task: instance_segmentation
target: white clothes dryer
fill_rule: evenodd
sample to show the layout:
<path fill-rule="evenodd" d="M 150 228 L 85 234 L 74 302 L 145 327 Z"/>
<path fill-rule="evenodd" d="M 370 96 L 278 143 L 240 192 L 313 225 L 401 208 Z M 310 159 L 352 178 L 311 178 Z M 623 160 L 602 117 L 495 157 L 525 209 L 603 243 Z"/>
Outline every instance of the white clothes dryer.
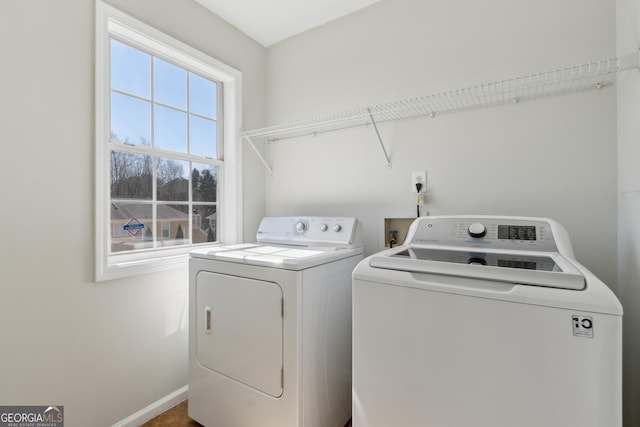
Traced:
<path fill-rule="evenodd" d="M 351 416 L 351 274 L 363 255 L 360 223 L 354 218 L 298 217 L 265 217 L 259 226 L 256 244 L 231 245 L 192 251 L 190 258 L 190 295 L 188 412 L 191 418 L 206 426 L 246 427 L 343 427 Z"/>
<path fill-rule="evenodd" d="M 555 221 L 539 218 L 472 216 L 420 217 L 411 225 L 405 244 L 368 257 L 354 270 L 353 318 L 353 427 L 388 427 L 394 425 L 406 427 L 622 427 L 622 386 L 622 307 L 611 290 L 575 259 L 567 231 Z"/>

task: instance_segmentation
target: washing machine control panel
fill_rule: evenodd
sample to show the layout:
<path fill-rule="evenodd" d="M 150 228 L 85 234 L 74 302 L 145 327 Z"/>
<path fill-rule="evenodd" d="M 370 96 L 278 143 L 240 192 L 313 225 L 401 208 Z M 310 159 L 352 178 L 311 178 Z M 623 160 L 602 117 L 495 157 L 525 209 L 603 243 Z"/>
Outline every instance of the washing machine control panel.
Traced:
<path fill-rule="evenodd" d="M 350 245 L 354 243 L 357 236 L 358 221 L 354 218 L 348 217 L 264 217 L 260 225 L 257 234 L 257 241 L 262 243 L 267 242 L 280 242 L 309 244 L 313 243 L 320 244 L 327 244 Z"/>
<path fill-rule="evenodd" d="M 423 217 L 416 220 L 407 238 L 406 243 L 425 244 L 433 244 L 445 246 L 471 246 L 513 250 L 526 250 L 552 252 L 558 251 L 550 223 L 542 219 L 530 219 L 499 217 Z"/>

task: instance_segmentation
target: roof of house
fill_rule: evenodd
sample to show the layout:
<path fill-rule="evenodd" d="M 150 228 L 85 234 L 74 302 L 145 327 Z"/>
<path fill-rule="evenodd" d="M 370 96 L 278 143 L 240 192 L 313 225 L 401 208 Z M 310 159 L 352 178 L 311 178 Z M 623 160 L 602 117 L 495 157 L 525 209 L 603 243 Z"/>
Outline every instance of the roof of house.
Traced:
<path fill-rule="evenodd" d="M 152 216 L 151 208 L 153 207 L 149 204 L 131 203 L 111 203 L 111 220 L 129 220 L 134 218 L 141 222 L 145 220 L 151 220 Z M 159 204 L 157 206 L 157 219 L 179 219 L 183 220 L 188 218 L 187 214 L 169 205 Z"/>

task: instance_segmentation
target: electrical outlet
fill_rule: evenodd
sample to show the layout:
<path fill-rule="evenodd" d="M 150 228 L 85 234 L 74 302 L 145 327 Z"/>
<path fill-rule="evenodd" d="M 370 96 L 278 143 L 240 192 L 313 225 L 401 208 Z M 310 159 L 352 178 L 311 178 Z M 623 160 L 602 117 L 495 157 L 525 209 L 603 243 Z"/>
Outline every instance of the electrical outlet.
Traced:
<path fill-rule="evenodd" d="M 420 191 L 420 193 L 425 193 L 426 191 L 426 171 L 422 171 L 424 172 L 413 172 L 412 175 L 411 189 L 413 193 L 418 193 L 417 189 L 416 184 L 420 183 L 422 185 Z"/>

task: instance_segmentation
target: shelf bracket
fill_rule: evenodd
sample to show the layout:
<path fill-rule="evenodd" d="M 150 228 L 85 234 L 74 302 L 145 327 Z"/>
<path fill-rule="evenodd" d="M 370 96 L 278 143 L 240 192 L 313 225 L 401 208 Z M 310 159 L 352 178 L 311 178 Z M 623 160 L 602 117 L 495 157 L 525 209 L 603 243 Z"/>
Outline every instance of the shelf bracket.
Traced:
<path fill-rule="evenodd" d="M 250 137 L 245 135 L 246 136 L 243 136 L 252 148 L 258 157 L 270 174 L 272 177 L 273 175 L 273 170 L 271 167 L 257 148 L 254 144 Z"/>
<path fill-rule="evenodd" d="M 618 62 L 618 67 L 620 71 L 623 71 L 633 69 L 640 69 L 640 48 L 639 50 L 631 54 L 619 57 Z"/>
<path fill-rule="evenodd" d="M 382 150 L 384 155 L 387 162 L 387 166 L 388 168 L 392 168 L 392 164 L 383 142 L 375 121 L 373 115 L 371 111 L 371 108 L 367 108 L 371 122 L 373 126 L 375 131 Z"/>

